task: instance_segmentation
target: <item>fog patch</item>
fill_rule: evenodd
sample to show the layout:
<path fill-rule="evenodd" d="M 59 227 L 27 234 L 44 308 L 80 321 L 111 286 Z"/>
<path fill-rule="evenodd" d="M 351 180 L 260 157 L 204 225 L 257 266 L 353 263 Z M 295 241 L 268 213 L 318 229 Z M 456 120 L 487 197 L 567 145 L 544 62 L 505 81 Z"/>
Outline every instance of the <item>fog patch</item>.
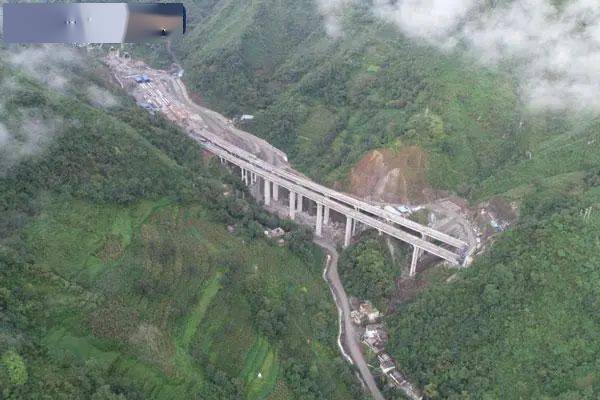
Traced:
<path fill-rule="evenodd" d="M 87 98 L 93 105 L 107 109 L 110 108 L 116 107 L 120 104 L 117 98 L 107 90 L 95 85 L 92 85 L 87 88 L 86 93 Z"/>
<path fill-rule="evenodd" d="M 600 92 L 600 74 L 597 69 L 600 64 L 600 8 L 596 0 L 571 0 L 558 7 L 552 0 L 516 0 L 500 5 L 473 0 L 371 0 L 370 5 L 372 13 L 381 19 L 395 24 L 406 36 L 426 42 L 444 51 L 463 49 L 481 64 L 491 66 L 510 64 L 516 71 L 524 99 L 533 108 L 558 110 L 563 109 L 587 109 L 600 112 L 600 96 L 594 95 Z M 363 2 L 359 0 L 318 0 L 319 11 L 323 14 L 327 32 L 334 38 L 343 34 L 339 20 L 340 10 L 346 4 Z"/>
<path fill-rule="evenodd" d="M 10 94 L 14 96 L 21 86 L 17 71 L 54 91 L 64 94 L 70 90 L 70 74 L 73 69 L 83 65 L 82 58 L 71 48 L 61 45 L 30 46 L 26 47 L 22 46 L 11 45 L 0 52 L 1 59 L 10 67 L 4 70 L 8 75 L 0 83 L 0 118 L 2 122 L 0 129 L 0 175 L 5 174 L 7 169 L 21 161 L 38 155 L 46 149 L 59 130 L 63 127 L 64 123 L 62 119 L 52 115 L 44 115 L 42 109 L 30 108 L 21 108 L 12 113 L 7 110 L 3 98 L 8 98 Z"/>
<path fill-rule="evenodd" d="M 4 0 L 0 0 L 0 37 L 4 36 L 3 35 L 3 4 L 4 4 L 8 1 Z"/>
<path fill-rule="evenodd" d="M 13 121 L 10 128 L 0 121 L 0 175 L 4 175 L 7 169 L 24 159 L 37 155 L 47 148 L 56 133 L 58 128 L 63 125 L 63 121 L 55 117 L 47 118 L 39 117 L 32 109 L 24 112 L 18 122 Z"/>
<path fill-rule="evenodd" d="M 21 70 L 31 77 L 47 86 L 51 89 L 62 93 L 66 92 L 70 80 L 69 75 L 72 69 L 83 65 L 83 60 L 73 49 L 63 45 L 43 45 L 32 47 L 23 47 L 11 46 L 5 54 L 6 59 L 10 65 Z"/>
<path fill-rule="evenodd" d="M 4 148 L 4 146 L 8 143 L 9 139 L 9 135 L 8 131 L 4 125 L 0 121 L 0 150 Z"/>
<path fill-rule="evenodd" d="M 343 29 L 341 23 L 341 14 L 344 6 L 353 2 L 352 0 L 317 0 L 317 6 L 323 17 L 324 26 L 328 36 L 335 39 L 341 37 L 343 34 Z"/>

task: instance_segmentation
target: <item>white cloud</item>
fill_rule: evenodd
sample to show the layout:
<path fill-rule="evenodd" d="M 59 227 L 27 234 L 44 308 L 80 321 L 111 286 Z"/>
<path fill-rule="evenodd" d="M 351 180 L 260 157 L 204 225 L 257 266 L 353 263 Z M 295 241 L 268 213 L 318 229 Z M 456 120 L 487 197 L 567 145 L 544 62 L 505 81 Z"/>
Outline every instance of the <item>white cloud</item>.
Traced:
<path fill-rule="evenodd" d="M 60 125 L 60 121 L 54 118 L 46 119 L 39 118 L 29 115 L 20 120 L 20 128 L 9 131 L 5 125 L 0 122 L 0 175 L 8 168 L 25 158 L 38 154 L 45 149 L 52 139 L 56 131 L 56 127 Z"/>
<path fill-rule="evenodd" d="M 380 18 L 393 23 L 406 35 L 418 40 L 423 40 L 443 50 L 452 50 L 460 43 L 464 44 L 468 52 L 483 64 L 494 65 L 508 61 L 518 66 L 524 97 L 532 107 L 559 109 L 591 109 L 600 112 L 600 75 L 598 67 L 600 63 L 600 5 L 597 0 L 572 0 L 559 9 L 549 0 L 516 0 L 501 6 L 482 6 L 480 1 L 472 0 L 372 0 L 372 12 Z M 320 9 L 329 25 L 340 27 L 339 21 L 334 22 L 342 7 L 350 0 L 320 0 Z"/>
<path fill-rule="evenodd" d="M 69 81 L 68 76 L 70 68 L 82 65 L 82 59 L 74 50 L 64 45 L 56 45 L 47 45 L 32 47 L 23 47 L 11 46 L 6 53 L 6 58 L 9 64 L 22 70 L 29 75 L 52 89 L 63 93 L 67 90 Z"/>
<path fill-rule="evenodd" d="M 8 131 L 4 125 L 0 122 L 0 147 L 4 147 L 8 142 L 10 137 Z"/>
<path fill-rule="evenodd" d="M 37 116 L 37 112 L 33 110 L 24 111 L 17 128 L 9 130 L 4 124 L 0 123 L 0 165 L 5 168 L 14 164 L 22 159 L 39 153 L 44 150 L 54 137 L 57 127 L 62 126 L 62 120 L 53 117 L 49 117 L 44 118 Z"/>
<path fill-rule="evenodd" d="M 345 5 L 352 3 L 352 0 L 317 0 L 317 6 L 324 18 L 324 25 L 327 33 L 330 37 L 335 38 L 342 36 L 343 32 L 340 20 L 341 13 Z"/>
<path fill-rule="evenodd" d="M 388 0 L 373 0 L 373 10 L 376 15 L 401 27 L 404 32 L 413 37 L 424 38 L 446 46 L 449 39 L 449 33 L 453 32 L 465 19 L 476 4 L 476 0 L 406 0 L 392 3 Z"/>
<path fill-rule="evenodd" d="M 118 106 L 119 102 L 115 96 L 105 89 L 102 88 L 95 85 L 92 85 L 87 88 L 87 96 L 92 104 L 104 108 L 110 108 Z"/>
<path fill-rule="evenodd" d="M 54 137 L 57 129 L 63 125 L 63 120 L 51 115 L 42 115 L 41 110 L 26 108 L 20 108 L 16 114 L 12 114 L 0 123 L 0 176 L 6 171 L 6 169 L 25 158 L 38 154 L 45 149 Z M 0 98 L 0 113 L 6 113 L 4 101 L 4 97 L 10 98 L 15 95 L 15 91 L 19 89 L 19 85 L 15 79 L 10 76 L 0 80 L 0 92 L 3 98 Z M 2 119 L 6 115 L 0 115 Z"/>

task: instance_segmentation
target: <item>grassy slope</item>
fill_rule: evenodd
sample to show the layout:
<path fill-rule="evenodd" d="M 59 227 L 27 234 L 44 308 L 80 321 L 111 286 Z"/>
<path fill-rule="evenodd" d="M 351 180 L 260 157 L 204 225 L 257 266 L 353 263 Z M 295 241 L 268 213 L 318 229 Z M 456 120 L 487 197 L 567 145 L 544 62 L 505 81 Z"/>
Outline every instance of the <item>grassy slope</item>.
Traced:
<path fill-rule="evenodd" d="M 198 391 L 202 384 L 204 358 L 231 377 L 240 376 L 244 381 L 248 398 L 260 398 L 270 392 L 278 380 L 285 381 L 277 369 L 277 342 L 248 340 L 257 335 L 252 314 L 243 306 L 244 298 L 219 287 L 220 276 L 227 268 L 220 265 L 217 260 L 236 257 L 236 266 L 252 269 L 259 264 L 277 287 L 282 285 L 302 296 L 300 288 L 311 287 L 311 296 L 327 293 L 319 277 L 319 261 L 308 271 L 305 263 L 290 256 L 286 250 L 259 243 L 242 245 L 243 239 L 231 238 L 222 225 L 208 222 L 201 208 L 169 205 L 151 214 L 147 222 L 130 217 L 128 224 L 141 226 L 133 234 L 131 249 L 107 265 L 95 256 L 105 245 L 106 238 L 112 238 L 115 218 L 123 219 L 127 213 L 143 215 L 136 207 L 116 209 L 57 199 L 54 204 L 44 205 L 44 217 L 28 226 L 26 233 L 37 266 L 82 287 L 82 292 L 68 293 L 62 288 L 48 288 L 47 301 L 57 305 L 48 319 L 55 322 L 44 341 L 53 354 L 72 354 L 80 363 L 92 359 L 106 360 L 107 368 L 122 372 L 134 364 L 133 376 L 127 373 L 119 379 L 133 383 L 137 389 L 156 398 L 173 398 L 178 393 L 188 396 Z M 239 366 L 249 362 L 255 347 L 260 348 L 266 345 L 269 350 L 255 361 L 247 373 L 238 370 Z M 294 315 L 307 329 L 300 338 L 315 340 L 311 329 L 310 314 Z M 326 366 L 336 356 L 334 347 L 322 354 L 314 354 L 315 360 Z M 162 283 L 154 289 L 140 293 L 142 281 L 154 278 Z M 174 252 L 166 263 L 157 253 L 173 246 L 176 240 Z M 72 307 L 90 297 L 99 297 L 93 306 Z M 97 327 L 97 333 L 87 325 L 104 325 L 108 316 L 114 318 L 109 327 Z M 348 396 L 343 387 L 339 387 L 336 396 Z M 298 335 L 295 328 L 285 331 L 290 335 Z M 258 372 L 262 372 L 262 379 L 255 378 Z M 124 240 L 120 247 L 127 248 Z"/>
<path fill-rule="evenodd" d="M 1 232 L 0 239 L 0 353 L 13 349 L 24 358 L 29 378 L 25 385 L 9 385 L 4 364 L 0 366 L 0 383 L 6 396 L 21 398 L 87 398 L 106 389 L 134 399 L 215 398 L 286 399 L 317 395 L 340 399 L 355 398 L 353 379 L 335 347 L 336 312 L 321 276 L 322 256 L 315 250 L 305 259 L 260 239 L 252 239 L 244 233 L 233 237 L 222 222 L 232 220 L 227 210 L 233 203 L 250 213 L 243 219 L 253 221 L 256 207 L 221 195 L 223 184 L 238 184 L 216 169 L 204 167 L 194 144 L 162 120 L 150 118 L 122 97 L 125 106 L 108 112 L 90 107 L 75 87 L 69 98 L 53 93 L 23 78 L 5 94 L 4 119 L 17 125 L 19 110 L 26 108 L 64 120 L 48 149 L 13 166 L 0 177 Z M 257 324 L 251 304 L 275 302 L 283 294 L 290 296 L 287 313 L 290 323 L 272 334 Z M 302 391 L 303 380 L 314 368 L 337 371 L 335 381 L 327 372 L 306 391 Z M 246 375 L 240 369 L 258 348 L 268 351 L 251 363 Z M 239 290 L 250 279 L 262 291 Z M 295 366 L 285 375 L 280 364 Z M 5 77 L 16 73 L 0 65 Z"/>

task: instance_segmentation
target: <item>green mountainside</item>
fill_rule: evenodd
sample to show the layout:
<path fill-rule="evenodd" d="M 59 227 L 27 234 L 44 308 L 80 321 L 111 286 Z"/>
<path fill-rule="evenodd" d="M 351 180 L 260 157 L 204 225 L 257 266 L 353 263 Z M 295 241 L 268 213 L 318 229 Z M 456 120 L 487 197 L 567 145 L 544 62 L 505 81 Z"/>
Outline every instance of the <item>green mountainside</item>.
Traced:
<path fill-rule="evenodd" d="M 527 185 L 534 179 L 549 179 L 570 173 L 585 171 L 600 164 L 599 119 L 584 115 L 532 113 L 520 100 L 518 83 L 508 70 L 484 68 L 474 60 L 451 53 L 444 53 L 405 37 L 394 28 L 376 19 L 359 5 L 345 12 L 344 36 L 336 40 L 328 39 L 313 1 L 257 1 L 213 0 L 189 4 L 193 17 L 188 34 L 172 46 L 186 71 L 184 81 L 210 106 L 230 116 L 245 113 L 257 115 L 255 121 L 245 127 L 287 152 L 296 167 L 319 180 L 345 184 L 349 170 L 370 149 L 385 147 L 397 149 L 414 143 L 425 148 L 429 156 L 428 181 L 434 188 L 449 189 L 469 198 L 480 199 Z M 203 13 L 193 15 L 201 5 Z"/>
<path fill-rule="evenodd" d="M 2 92 L 1 123 L 14 137 L 9 145 L 2 136 L 0 187 L 0 399 L 344 399 L 361 398 L 357 384 L 337 347 L 337 312 L 322 274 L 323 256 L 312 244 L 310 233 L 283 221 L 294 236 L 294 246 L 279 247 L 263 238 L 263 226 L 276 227 L 281 222 L 261 211 L 238 180 L 202 158 L 196 143 L 159 117 L 151 117 L 113 89 L 107 89 L 103 78 L 108 72 L 93 60 L 85 60 L 84 67 L 69 70 L 72 83 L 64 94 L 51 90 L 6 63 L 0 63 Z M 51 139 L 17 160 L 8 152 L 31 144 L 28 123 L 33 119 L 42 127 L 54 125 Z M 118 105 L 106 110 L 88 101 L 86 87 L 92 85 L 117 99 Z M 227 232 L 227 224 L 235 224 L 236 233 Z M 14 48 L 1 54 L 9 58 Z"/>
<path fill-rule="evenodd" d="M 0 399 L 172 399 L 361 399 L 360 387 L 336 348 L 337 314 L 322 274 L 323 256 L 310 242 L 310 232 L 262 212 L 240 182 L 200 156 L 196 144 L 160 117 L 150 117 L 111 88 L 118 105 L 104 106 L 90 100 L 90 84 L 106 91 L 106 70 L 88 59 L 85 68 L 68 70 L 72 87 L 65 93 L 49 89 L 0 60 L 0 128 L 15 133 L 21 145 L 0 148 Z M 600 392 L 600 275 L 600 118 L 575 112 L 531 112 L 522 101 L 518 81 L 509 68 L 485 68 L 464 55 L 442 52 L 411 39 L 373 17 L 361 4 L 348 8 L 343 17 L 346 34 L 335 41 L 328 38 L 313 0 L 188 0 L 190 31 L 167 48 L 157 44 L 127 48 L 162 68 L 176 59 L 186 69 L 184 80 L 199 101 L 230 116 L 249 113 L 257 118 L 245 128 L 286 151 L 295 167 L 317 180 L 348 187 L 348 173 L 367 151 L 381 147 L 397 151 L 409 145 L 421 146 L 428 156 L 427 182 L 434 188 L 450 190 L 474 203 L 497 195 L 520 202 L 519 222 L 497 237 L 467 271 L 445 270 L 433 279 L 416 280 L 424 289 L 385 318 L 390 331 L 389 349 L 406 375 L 432 399 L 597 399 Z M 365 238 L 340 256 L 340 273 L 350 295 L 367 297 L 383 310 L 396 285 L 391 280 L 409 255 L 401 249 L 393 258 L 382 240 L 366 231 Z M 263 238 L 262 228 L 281 224 L 292 230 L 293 244 L 281 248 Z"/>
<path fill-rule="evenodd" d="M 345 35 L 334 41 L 327 37 L 314 2 L 216 0 L 203 3 L 205 12 L 193 22 L 189 34 L 172 46 L 186 70 L 185 81 L 206 104 L 231 116 L 248 112 L 257 118 L 245 128 L 287 151 L 294 166 L 321 182 L 347 184 L 348 172 L 367 150 L 383 147 L 395 150 L 414 144 L 423 147 L 429 156 L 428 180 L 431 187 L 450 190 L 475 202 L 497 195 L 521 203 L 520 222 L 497 238 L 485 255 L 451 281 L 434 279 L 424 291 L 387 318 L 391 339 L 390 350 L 406 373 L 434 399 L 552 399 L 594 399 L 600 391 L 600 342 L 598 317 L 600 246 L 599 216 L 600 118 L 575 111 L 533 112 L 521 101 L 519 83 L 509 69 L 483 67 L 465 55 L 441 52 L 402 35 L 396 29 L 376 19 L 360 5 L 348 9 L 344 16 Z M 367 235 L 365 240 L 342 255 L 341 274 L 351 294 L 368 297 L 381 305 L 394 287 L 385 283 L 394 273 L 385 246 Z"/>
<path fill-rule="evenodd" d="M 587 179 L 590 184 L 563 193 L 541 188 L 526 199 L 520 222 L 497 240 L 488 252 L 450 283 L 443 281 L 433 283 L 413 301 L 402 305 L 388 320 L 391 340 L 390 350 L 404 370 L 434 399 L 596 399 L 600 389 L 600 320 L 597 308 L 600 304 L 600 188 L 597 173 L 595 180 Z"/>

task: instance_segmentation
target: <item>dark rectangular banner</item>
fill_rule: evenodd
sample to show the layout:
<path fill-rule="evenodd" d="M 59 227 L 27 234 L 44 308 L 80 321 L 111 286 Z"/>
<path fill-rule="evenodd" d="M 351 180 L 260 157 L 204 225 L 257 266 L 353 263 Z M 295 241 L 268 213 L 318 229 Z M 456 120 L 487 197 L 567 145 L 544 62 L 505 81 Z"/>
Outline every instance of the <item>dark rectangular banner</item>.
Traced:
<path fill-rule="evenodd" d="M 125 43 L 146 41 L 178 32 L 186 33 L 186 8 L 180 3 L 70 3 L 16 3 L 3 5 L 3 37 L 7 43 Z"/>

